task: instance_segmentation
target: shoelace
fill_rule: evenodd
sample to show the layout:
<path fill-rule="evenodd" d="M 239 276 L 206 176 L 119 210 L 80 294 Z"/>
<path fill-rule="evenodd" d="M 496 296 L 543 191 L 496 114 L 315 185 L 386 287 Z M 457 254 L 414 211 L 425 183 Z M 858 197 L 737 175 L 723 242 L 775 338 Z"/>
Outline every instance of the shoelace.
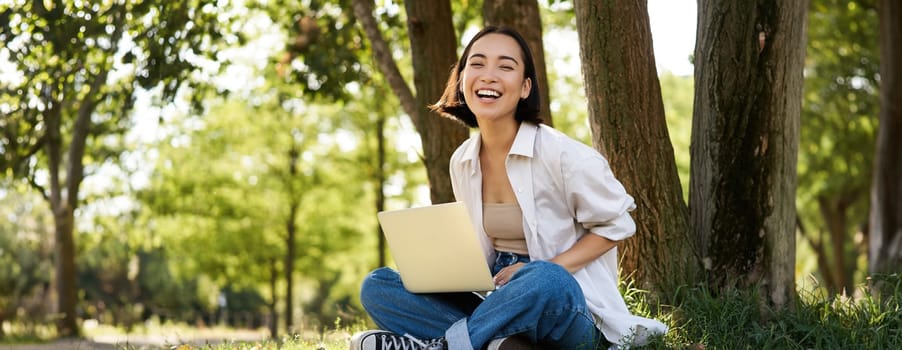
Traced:
<path fill-rule="evenodd" d="M 403 337 L 389 336 L 384 335 L 381 337 L 382 341 L 382 349 L 414 350 L 438 350 L 442 349 L 442 344 L 440 340 L 433 340 L 427 343 L 419 339 L 408 334 L 404 334 Z"/>

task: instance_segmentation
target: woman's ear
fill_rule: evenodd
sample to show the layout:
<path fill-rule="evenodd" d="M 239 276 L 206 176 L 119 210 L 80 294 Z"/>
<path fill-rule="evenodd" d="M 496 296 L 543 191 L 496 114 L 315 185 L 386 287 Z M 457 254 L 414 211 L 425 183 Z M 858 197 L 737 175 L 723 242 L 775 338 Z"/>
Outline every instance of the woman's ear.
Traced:
<path fill-rule="evenodd" d="M 521 99 L 527 99 L 529 95 L 531 90 L 531 86 L 532 82 L 531 83 L 531 78 L 526 78 L 523 83 L 521 91 Z"/>

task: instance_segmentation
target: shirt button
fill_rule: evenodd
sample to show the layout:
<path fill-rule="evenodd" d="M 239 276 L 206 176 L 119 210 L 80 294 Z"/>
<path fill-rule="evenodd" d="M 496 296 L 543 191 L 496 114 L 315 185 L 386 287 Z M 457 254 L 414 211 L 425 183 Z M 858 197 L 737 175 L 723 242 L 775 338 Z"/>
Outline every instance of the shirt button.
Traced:
<path fill-rule="evenodd" d="M 521 188 L 519 188 L 517 189 L 518 193 L 522 193 L 523 191 L 523 189 Z"/>

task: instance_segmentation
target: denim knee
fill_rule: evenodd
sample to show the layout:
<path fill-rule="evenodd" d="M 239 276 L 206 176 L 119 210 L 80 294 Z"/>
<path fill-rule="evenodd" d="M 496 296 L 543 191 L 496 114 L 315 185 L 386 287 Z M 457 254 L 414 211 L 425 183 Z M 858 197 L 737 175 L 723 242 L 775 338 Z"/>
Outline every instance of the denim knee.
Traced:
<path fill-rule="evenodd" d="M 361 286 L 360 295 L 360 299 L 361 303 L 365 308 L 369 305 L 371 301 L 377 303 L 382 300 L 387 291 L 401 285 L 400 277 L 398 273 L 392 269 L 387 267 L 381 267 L 372 271 L 365 277 Z"/>

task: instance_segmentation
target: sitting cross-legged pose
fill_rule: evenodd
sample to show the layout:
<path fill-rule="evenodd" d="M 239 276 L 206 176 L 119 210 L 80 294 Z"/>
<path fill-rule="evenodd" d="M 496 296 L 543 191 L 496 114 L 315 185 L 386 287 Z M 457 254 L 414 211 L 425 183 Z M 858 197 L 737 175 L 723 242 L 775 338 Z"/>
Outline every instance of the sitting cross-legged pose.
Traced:
<path fill-rule="evenodd" d="M 643 344 L 649 335 L 666 333 L 667 327 L 659 321 L 631 315 L 618 288 L 617 242 L 634 235 L 636 226 L 628 212 L 635 208 L 634 201 L 613 174 L 606 159 L 597 151 L 543 124 L 539 116 L 539 99 L 535 68 L 528 44 L 516 31 L 508 28 L 488 27 L 473 36 L 450 75 L 445 92 L 432 109 L 479 130 L 452 154 L 449 167 L 455 198 L 466 205 L 498 288 L 482 300 L 469 293 L 411 293 L 404 288 L 398 272 L 385 267 L 372 271 L 361 284 L 361 303 L 380 330 L 363 331 L 352 336 L 351 349 L 504 349 L 525 348 L 566 349 L 595 349 L 609 346 Z"/>

